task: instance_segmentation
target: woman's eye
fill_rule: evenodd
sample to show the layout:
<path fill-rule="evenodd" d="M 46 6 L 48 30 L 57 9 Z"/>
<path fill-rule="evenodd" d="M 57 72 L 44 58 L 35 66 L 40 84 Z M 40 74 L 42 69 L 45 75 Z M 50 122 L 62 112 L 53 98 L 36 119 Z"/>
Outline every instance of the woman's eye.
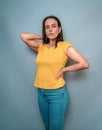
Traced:
<path fill-rule="evenodd" d="M 46 29 L 50 28 L 48 27 L 50 26 L 45 26 Z"/>
<path fill-rule="evenodd" d="M 49 27 L 46 27 L 47 30 Z"/>
<path fill-rule="evenodd" d="M 53 28 L 57 27 L 55 26 L 57 25 L 53 25 Z"/>

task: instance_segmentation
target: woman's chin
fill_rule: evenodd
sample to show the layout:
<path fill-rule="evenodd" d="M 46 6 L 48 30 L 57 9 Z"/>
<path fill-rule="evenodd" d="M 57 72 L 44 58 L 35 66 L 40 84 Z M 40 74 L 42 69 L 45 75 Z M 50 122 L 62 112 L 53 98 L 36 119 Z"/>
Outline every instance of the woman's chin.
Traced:
<path fill-rule="evenodd" d="M 55 37 L 49 37 L 50 40 L 55 40 L 57 38 Z"/>

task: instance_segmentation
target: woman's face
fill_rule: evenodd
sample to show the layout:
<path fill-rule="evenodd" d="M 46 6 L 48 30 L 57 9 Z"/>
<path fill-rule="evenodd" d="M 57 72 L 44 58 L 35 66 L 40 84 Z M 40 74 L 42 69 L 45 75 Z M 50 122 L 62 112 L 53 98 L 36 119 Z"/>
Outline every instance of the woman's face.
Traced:
<path fill-rule="evenodd" d="M 47 36 L 50 40 L 55 40 L 60 32 L 61 31 L 61 27 L 59 27 L 57 21 L 53 18 L 48 18 L 45 22 L 45 32 Z"/>

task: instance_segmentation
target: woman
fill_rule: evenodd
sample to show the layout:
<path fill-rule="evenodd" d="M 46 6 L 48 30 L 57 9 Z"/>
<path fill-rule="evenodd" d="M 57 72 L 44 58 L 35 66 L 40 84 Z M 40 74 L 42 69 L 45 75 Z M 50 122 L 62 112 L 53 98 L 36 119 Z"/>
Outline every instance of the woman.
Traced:
<path fill-rule="evenodd" d="M 63 37 L 63 33 L 61 24 L 58 18 L 54 16 L 48 16 L 43 20 L 42 27 L 42 36 L 30 33 L 21 33 L 21 39 L 31 48 L 35 51 L 38 52 L 37 55 L 36 61 L 37 65 L 37 71 L 34 85 L 38 88 L 38 101 L 41 114 L 46 130 L 62 130 L 66 113 L 68 109 L 69 105 L 69 97 L 64 78 L 64 73 L 66 72 L 70 72 L 79 70 L 86 69 L 90 66 L 87 60 L 68 42 L 64 41 Z M 74 61 L 76 63 L 70 66 L 65 66 L 67 61 L 68 61 L 68 58 L 70 58 Z"/>

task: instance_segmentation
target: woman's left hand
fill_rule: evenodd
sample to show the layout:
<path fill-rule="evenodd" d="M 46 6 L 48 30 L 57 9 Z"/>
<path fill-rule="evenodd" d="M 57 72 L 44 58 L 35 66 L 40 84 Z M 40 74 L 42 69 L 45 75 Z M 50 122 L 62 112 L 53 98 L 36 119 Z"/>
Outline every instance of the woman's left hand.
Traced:
<path fill-rule="evenodd" d="M 64 72 L 62 68 L 57 75 L 56 79 L 58 80 L 58 79 L 62 77 L 63 79 L 64 77 Z"/>

